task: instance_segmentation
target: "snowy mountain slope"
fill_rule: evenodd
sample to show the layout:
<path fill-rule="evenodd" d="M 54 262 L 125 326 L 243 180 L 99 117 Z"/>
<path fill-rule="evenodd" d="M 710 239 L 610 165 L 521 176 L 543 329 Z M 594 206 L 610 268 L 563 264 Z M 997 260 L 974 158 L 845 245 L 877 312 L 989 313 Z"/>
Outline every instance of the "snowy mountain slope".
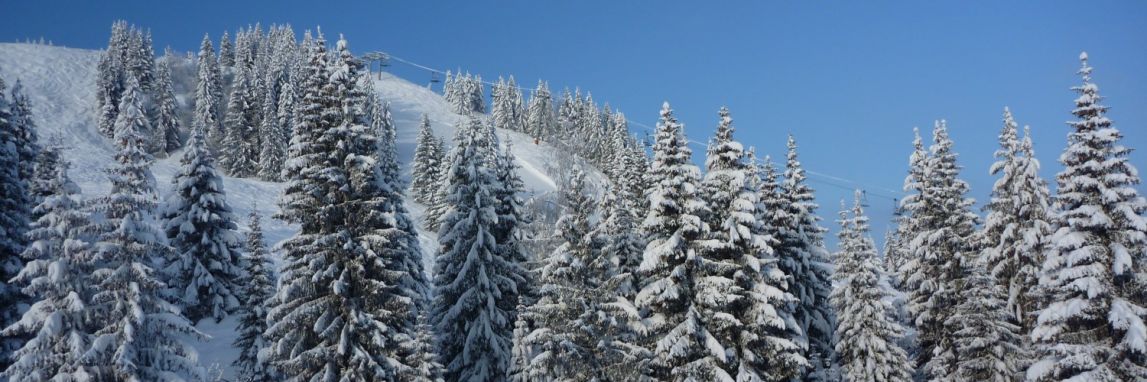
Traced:
<path fill-rule="evenodd" d="M 104 170 L 112 163 L 115 147 L 97 130 L 96 71 L 100 51 L 28 44 L 0 43 L 0 76 L 10 87 L 20 80 L 33 104 L 34 116 L 41 142 L 57 138 L 65 148 L 64 157 L 72 163 L 70 174 L 82 189 L 84 197 L 100 196 L 110 189 Z M 437 135 L 450 140 L 456 127 L 466 123 L 465 117 L 452 113 L 449 104 L 437 93 L 387 73 L 374 73 L 374 89 L 385 102 L 389 102 L 398 133 L 397 146 L 404 173 L 409 175 L 421 116 L 427 114 Z M 556 181 L 545 174 L 547 155 L 556 148 L 544 143 L 535 145 L 531 137 L 515 132 L 499 130 L 499 137 L 508 137 L 514 148 L 521 175 L 530 194 L 541 194 L 556 190 Z M 283 188 L 280 183 L 225 177 L 223 185 L 243 231 L 247 216 L 254 207 L 267 218 L 277 211 L 276 201 Z M 197 345 L 203 367 L 220 366 L 225 376 L 230 376 L 230 362 L 237 357 L 237 351 L 230 346 L 234 338 L 235 319 L 230 318 L 220 323 L 205 321 L 197 327 L 212 338 Z M 181 153 L 177 152 L 166 158 L 158 158 L 152 166 L 161 200 L 170 192 L 171 179 L 178 168 Z M 265 218 L 263 227 L 267 240 L 272 244 L 282 241 L 295 232 L 296 228 L 273 219 Z M 436 233 L 420 232 L 428 271 L 436 248 Z M 416 219 L 421 219 L 423 207 L 409 200 L 408 205 Z M 184 112 L 188 112 L 190 94 L 178 94 Z M 603 175 L 589 168 L 591 182 L 600 184 Z M 174 78 L 175 83 L 188 83 L 189 78 Z M 176 69 L 176 76 L 195 72 Z"/>

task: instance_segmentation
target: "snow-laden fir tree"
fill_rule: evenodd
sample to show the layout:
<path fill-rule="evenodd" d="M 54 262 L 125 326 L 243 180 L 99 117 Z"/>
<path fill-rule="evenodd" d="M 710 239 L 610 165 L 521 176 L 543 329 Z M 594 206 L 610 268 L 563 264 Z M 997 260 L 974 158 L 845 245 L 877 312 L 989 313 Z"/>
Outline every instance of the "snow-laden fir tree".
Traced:
<path fill-rule="evenodd" d="M 413 163 L 411 187 L 411 191 L 414 200 L 423 204 L 428 204 L 437 188 L 437 182 L 440 177 L 439 170 L 442 166 L 443 156 L 442 149 L 431 128 L 428 115 L 423 114 L 420 126 Z"/>
<path fill-rule="evenodd" d="M 901 291 L 911 292 L 917 287 L 909 283 L 909 278 L 913 269 L 919 266 L 918 262 L 913 261 L 916 255 L 911 246 L 917 232 L 921 230 L 922 216 L 916 213 L 922 206 L 926 164 L 928 153 L 918 128 L 913 128 L 913 151 L 910 155 L 908 173 L 902 186 L 906 194 L 896 207 L 900 215 L 897 220 L 896 233 L 898 240 L 892 243 L 897 246 L 899 259 L 894 259 L 896 268 L 890 270 L 896 280 L 895 284 L 900 286 Z"/>
<path fill-rule="evenodd" d="M 194 324 L 205 318 L 213 318 L 217 323 L 237 308 L 243 285 L 242 260 L 240 254 L 240 240 L 230 206 L 227 202 L 221 177 L 215 168 L 213 157 L 206 147 L 202 131 L 195 128 L 181 159 L 181 167 L 172 179 L 173 187 L 161 209 L 162 229 L 174 250 L 168 254 L 163 271 L 169 300 L 181 307 L 185 316 Z"/>
<path fill-rule="evenodd" d="M 911 381 L 913 368 L 906 352 L 896 344 L 896 340 L 903 335 L 904 330 L 890 315 L 892 308 L 888 301 L 891 293 L 873 241 L 870 236 L 868 218 L 864 213 L 862 205 L 862 194 L 858 189 L 852 211 L 841 210 L 841 230 L 838 234 L 840 250 L 835 256 L 836 269 L 832 276 L 836 284 L 830 298 L 836 313 L 837 320 L 835 349 L 840 367 L 842 380 L 855 382 L 868 381 L 895 381 L 906 382 Z"/>
<path fill-rule="evenodd" d="M 955 377 L 958 357 L 955 332 L 961 329 L 957 321 L 949 321 L 961 299 L 959 292 L 963 289 L 965 278 L 971 271 L 978 246 L 975 230 L 978 218 L 971 210 L 974 200 L 968 197 L 969 185 L 958 177 L 960 169 L 945 122 L 941 120 L 936 122 L 933 132 L 934 143 L 927 154 L 919 153 L 919 147 L 912 157 L 913 165 L 923 167 L 911 169 L 905 190 L 918 189 L 920 193 L 905 199 L 906 210 L 911 211 L 909 248 L 912 258 L 904 267 L 909 309 L 916 326 L 918 351 L 916 359 L 919 374 L 927 378 L 942 379 Z"/>
<path fill-rule="evenodd" d="M 536 139 L 549 139 L 556 130 L 557 120 L 551 94 L 547 83 L 539 80 L 538 84 L 533 93 L 527 106 L 526 115 L 526 127 L 530 135 Z"/>
<path fill-rule="evenodd" d="M 957 306 L 952 315 L 947 318 L 945 324 L 954 330 L 957 359 L 955 372 L 949 376 L 952 380 L 967 381 L 987 381 L 1004 382 L 1021 380 L 1023 367 L 1028 358 L 1024 348 L 1019 326 L 1014 323 L 1012 314 L 1006 307 L 1007 288 L 998 285 L 987 269 L 984 258 L 969 258 L 971 264 L 965 267 L 967 274 L 964 278 Z"/>
<path fill-rule="evenodd" d="M 527 270 L 529 264 L 534 261 L 534 256 L 529 253 L 522 242 L 527 239 L 523 228 L 531 222 L 524 210 L 523 202 L 520 196 L 525 192 L 525 186 L 517 170 L 518 168 L 509 137 L 506 137 L 504 148 L 498 152 L 492 165 L 495 178 L 495 186 L 493 193 L 496 205 L 497 222 L 494 232 L 494 237 L 502 257 L 509 259 L 518 265 L 519 277 L 520 281 L 516 289 L 519 296 L 530 296 L 533 292 L 533 281 Z"/>
<path fill-rule="evenodd" d="M 784 226 L 786 200 L 781 193 L 781 186 L 777 168 L 771 157 L 766 155 L 763 160 L 757 161 L 754 150 L 750 149 L 748 153 L 751 163 L 756 164 L 756 169 L 752 173 L 753 178 L 752 182 L 758 193 L 758 204 L 756 210 L 756 219 L 761 225 L 762 234 L 769 239 L 768 244 L 774 248 L 774 258 L 777 252 L 775 248 L 779 247 L 780 228 Z M 803 328 L 796 319 L 795 312 L 800 306 L 794 302 L 777 306 L 778 314 L 785 322 L 785 337 L 793 340 L 801 347 L 801 354 L 806 356 L 807 342 L 805 332 Z M 795 299 L 793 278 L 779 264 L 779 258 L 777 268 L 781 270 L 785 284 L 785 292 Z"/>
<path fill-rule="evenodd" d="M 34 173 L 33 177 L 28 184 L 28 191 L 31 197 L 37 204 L 44 201 L 48 197 L 55 194 L 56 190 L 57 175 L 56 172 L 61 166 L 65 166 L 65 162 L 62 156 L 63 147 L 62 140 L 59 136 L 54 136 L 49 138 L 37 156 L 34 163 Z M 30 216 L 33 222 L 39 219 L 40 215 L 33 211 Z"/>
<path fill-rule="evenodd" d="M 0 78 L 0 208 L 0 268 L 0 326 L 6 327 L 18 319 L 26 296 L 10 281 L 23 267 L 20 256 L 27 241 L 25 235 L 29 227 L 33 200 L 29 190 L 28 179 L 23 177 L 23 169 L 32 162 L 23 162 L 20 144 L 25 143 L 21 137 L 21 126 L 15 122 L 11 112 L 11 105 L 5 93 L 6 86 Z M 13 335 L 1 335 L 0 340 L 0 368 L 8 365 L 11 352 L 20 346 L 20 337 Z"/>
<path fill-rule="evenodd" d="M 281 179 L 282 164 L 286 157 L 287 143 L 289 139 L 288 130 L 283 128 L 276 108 L 278 104 L 274 92 L 267 92 L 262 101 L 261 112 L 262 117 L 257 131 L 258 151 L 258 162 L 255 170 L 258 177 L 263 180 L 270 181 L 277 181 Z"/>
<path fill-rule="evenodd" d="M 409 273 L 410 258 L 420 259 L 408 249 L 410 240 L 404 240 L 405 229 L 396 223 L 396 210 L 387 206 L 400 202 L 392 191 L 396 186 L 387 183 L 378 159 L 379 140 L 367 117 L 368 100 L 362 84 L 361 64 L 350 54 L 345 40 L 339 39 L 336 55 L 328 58 L 321 34 L 311 47 L 299 116 L 293 133 L 286 173 L 292 175 L 280 201 L 280 219 L 300 225 L 300 232 L 283 243 L 284 267 L 266 335 L 271 347 L 268 355 L 272 366 L 283 374 L 305 380 L 392 380 L 418 371 L 420 365 L 409 365 L 404 343 L 418 337 L 417 325 L 420 312 L 412 281 L 422 276 Z"/>
<path fill-rule="evenodd" d="M 447 198 L 449 210 L 442 220 L 439 232 L 440 251 L 435 263 L 435 295 L 431 310 L 431 320 L 438 335 L 437 348 L 447 381 L 497 381 L 505 379 L 510 362 L 514 312 L 518 304 L 518 287 L 522 282 L 520 265 L 513 259 L 504 257 L 495 240 L 498 205 L 494 195 L 498 187 L 496 176 L 485 159 L 489 155 L 481 151 L 493 149 L 484 146 L 485 128 L 477 118 L 471 118 L 456 147 L 449 173 L 450 193 Z"/>
<path fill-rule="evenodd" d="M 224 169 L 229 176 L 236 177 L 247 177 L 255 175 L 258 168 L 259 141 L 257 115 L 256 111 L 261 103 L 255 101 L 251 81 L 247 76 L 239 75 L 232 86 L 226 113 L 223 123 L 224 129 L 224 135 L 218 147 L 220 167 Z"/>
<path fill-rule="evenodd" d="M 754 164 L 750 163 L 742 145 L 733 137 L 734 129 L 728 109 L 722 108 L 719 113 L 720 120 L 714 137 L 710 142 L 706 157 L 706 172 L 701 185 L 702 195 L 711 212 L 704 217 L 710 229 L 703 260 L 712 262 L 705 281 L 699 280 L 696 289 L 715 288 L 706 284 L 715 280 L 732 281 L 732 285 L 716 286 L 727 295 L 718 297 L 729 301 L 707 307 L 712 333 L 731 356 L 723 368 L 738 381 L 787 380 L 799 375 L 801 368 L 808 365 L 795 338 L 788 338 L 786 330 L 786 320 L 778 313 L 779 307 L 796 302 L 794 297 L 784 291 L 787 276 L 777 268 L 771 245 L 772 237 L 766 235 L 758 216 L 759 194 L 755 182 Z"/>
<path fill-rule="evenodd" d="M 835 325 L 832 310 L 828 300 L 832 288 L 831 279 L 832 266 L 822 240 L 825 229 L 819 226 L 813 189 L 807 185 L 807 178 L 797 155 L 796 140 L 790 135 L 787 144 L 786 166 L 783 180 L 778 189 L 781 212 L 775 229 L 778 242 L 774 248 L 781 271 L 792 278 L 789 291 L 797 300 L 792 308 L 797 323 L 805 337 L 802 345 L 807 345 L 806 359 L 811 363 L 805 377 L 809 380 L 833 380 L 831 367 L 834 357 L 832 338 Z"/>
<path fill-rule="evenodd" d="M 97 67 L 96 91 L 97 103 L 99 113 L 97 117 L 97 127 L 99 132 L 108 137 L 112 137 L 119 99 L 122 90 L 122 82 L 121 77 L 123 73 L 122 63 L 120 59 L 121 41 L 126 42 L 127 24 L 121 20 L 113 23 L 107 49 L 101 53 Z"/>
<path fill-rule="evenodd" d="M 647 353 L 635 344 L 636 336 L 631 324 L 640 318 L 630 300 L 618 294 L 629 283 L 630 275 L 618 273 L 615 254 L 601 250 L 602 237 L 591 226 L 596 207 L 586 188 L 584 172 L 576 168 L 569 184 L 563 186 L 561 203 L 565 212 L 559 220 L 555 232 L 561 243 L 555 251 L 547 257 L 541 270 L 538 293 L 539 299 L 523 313 L 533 320 L 532 332 L 520 339 L 531 353 L 515 355 L 526 368 L 512 377 L 516 380 L 533 381 L 577 381 L 638 380 Z"/>
<path fill-rule="evenodd" d="M 226 67 L 232 67 L 235 63 L 235 54 L 233 42 L 227 31 L 225 30 L 220 38 L 219 47 L 219 57 L 218 61 L 221 66 Z"/>
<path fill-rule="evenodd" d="M 500 77 L 497 83 L 493 86 L 491 100 L 492 104 L 491 117 L 496 127 L 520 132 L 526 129 L 521 124 L 524 111 L 520 109 L 522 106 L 521 94 L 518 90 L 512 76 L 508 84 L 504 79 Z"/>
<path fill-rule="evenodd" d="M 710 212 L 700 194 L 700 171 L 691 161 L 691 153 L 681 125 L 675 119 L 669 105 L 664 103 L 658 123 L 652 171 L 654 185 L 650 192 L 650 206 L 641 228 L 648 242 L 640 268 L 643 277 L 642 288 L 636 297 L 636 305 L 642 310 L 645 323 L 644 345 L 652 351 L 650 377 L 660 380 L 732 380 L 734 374 L 727 371 L 731 345 L 718 330 L 728 326 L 732 318 L 718 309 L 732 304 L 739 289 L 724 273 L 734 265 L 709 257 L 707 252 L 711 246 L 706 240 L 709 228 L 702 219 Z"/>
<path fill-rule="evenodd" d="M 991 167 L 991 173 L 999 176 L 993 187 L 991 197 L 985 208 L 988 212 L 981 235 L 985 265 L 998 286 L 1003 288 L 1006 309 L 1010 312 L 1012 322 L 1020 325 L 1019 333 L 1029 333 L 1034 324 L 1035 313 L 1039 308 L 1036 293 L 1046 245 L 1051 232 L 1051 227 L 1048 220 L 1049 192 L 1046 184 L 1039 175 L 1039 163 L 1031 150 L 1030 137 L 1024 137 L 1022 141 L 1018 135 L 1017 126 L 1010 111 L 1005 108 L 1003 120 L 1004 126 L 999 138 L 1001 147 L 995 153 L 997 160 Z"/>
<path fill-rule="evenodd" d="M 30 188 L 36 171 L 35 167 L 42 150 L 37 132 L 37 127 L 33 119 L 31 102 L 24 90 L 22 82 L 17 80 L 13 86 L 11 92 L 12 99 L 9 108 L 9 121 L 13 139 L 12 143 L 16 145 L 16 152 L 20 161 L 18 168 L 18 174 Z M 29 203 L 34 204 L 40 202 L 34 199 Z"/>
<path fill-rule="evenodd" d="M 267 304 L 273 297 L 275 290 L 275 278 L 271 261 L 271 255 L 265 244 L 260 221 L 261 217 L 257 210 L 253 208 L 249 218 L 248 226 L 250 230 L 246 236 L 246 257 L 243 262 L 243 274 L 240 304 L 236 312 L 239 322 L 237 329 L 238 336 L 232 345 L 240 350 L 239 357 L 231 364 L 238 369 L 238 381 L 249 382 L 274 381 L 275 376 L 268 365 L 260 360 L 259 354 L 268 344 L 263 335 L 267 327 Z"/>
<path fill-rule="evenodd" d="M 0 376 L 13 381 L 32 380 L 80 380 L 89 376 L 83 364 L 82 356 L 91 342 L 91 327 L 86 308 L 92 293 L 90 248 L 81 230 L 90 223 L 79 196 L 79 189 L 68 177 L 66 163 L 60 163 L 53 169 L 55 174 L 52 180 L 44 185 L 48 194 L 34 210 L 39 217 L 28 232 L 29 244 L 23 253 L 26 265 L 11 281 L 23 287 L 23 292 L 36 300 L 19 321 L 0 331 L 0 336 L 27 337 L 28 341 L 13 354 L 12 363 Z"/>
<path fill-rule="evenodd" d="M 430 192 L 432 192 L 428 201 L 428 205 L 423 217 L 423 227 L 429 230 L 436 231 L 439 229 L 441 221 L 448 211 L 450 206 L 447 200 L 451 189 L 451 169 L 454 162 L 461 153 L 460 149 L 460 140 L 464 138 L 465 129 L 456 129 L 453 139 L 454 146 L 448 150 L 444 140 L 439 139 L 439 146 L 442 147 L 443 157 L 438 173 L 438 178 Z"/>
<path fill-rule="evenodd" d="M 400 174 L 396 142 L 397 131 L 388 104 L 380 101 L 372 87 L 372 81 L 364 82 L 364 93 L 368 96 L 367 111 L 370 121 L 370 130 L 376 133 L 378 137 L 373 157 L 379 164 L 379 186 L 383 202 L 375 208 L 393 220 L 395 229 L 387 231 L 388 244 L 380 252 L 388 267 L 388 273 L 396 276 L 387 282 L 395 285 L 394 294 L 413 303 L 407 302 L 408 308 L 415 311 L 401 316 L 400 336 L 396 336 L 397 354 L 410 369 L 399 376 L 401 381 L 421 381 L 441 379 L 442 367 L 437 361 L 433 346 L 432 331 L 427 317 L 430 303 L 430 282 L 427 278 L 416 224 L 405 204 L 405 196 L 402 191 L 406 188 Z"/>
<path fill-rule="evenodd" d="M 171 62 L 175 59 L 169 55 L 157 63 L 156 76 L 156 83 L 154 87 L 154 127 L 156 132 L 152 144 L 154 152 L 166 154 L 179 149 L 181 144 L 180 129 L 180 121 L 177 113 L 179 107 L 175 95 L 171 75 Z"/>
<path fill-rule="evenodd" d="M 208 139 L 208 146 L 214 150 L 223 137 L 222 125 L 220 121 L 221 111 L 221 102 L 223 90 L 221 83 L 220 72 L 211 43 L 209 36 L 205 35 L 202 41 L 197 63 L 197 77 L 194 98 L 194 112 L 192 122 L 192 128 L 201 129 Z"/>
<path fill-rule="evenodd" d="M 88 314 L 95 329 L 91 347 L 83 354 L 83 363 L 91 367 L 98 380 L 167 380 L 179 375 L 195 378 L 202 373 L 195 361 L 194 350 L 185 342 L 185 338 L 200 335 L 180 313 L 179 309 L 162 298 L 161 291 L 164 285 L 156 276 L 151 266 L 154 259 L 169 251 L 152 215 L 155 205 L 154 179 L 149 169 L 151 158 L 143 149 L 143 138 L 134 130 L 140 123 L 129 117 L 139 106 L 133 90 L 138 87 L 130 81 L 120 106 L 121 112 L 116 124 L 116 145 L 121 148 L 109 173 L 111 193 L 95 200 L 90 210 L 103 217 L 84 230 L 95 235 L 92 255 L 97 267 L 91 274 L 96 292 L 90 302 Z"/>
<path fill-rule="evenodd" d="M 294 124 L 296 93 L 296 85 L 293 79 L 285 79 L 281 83 L 277 99 L 273 100 L 274 104 L 274 115 L 268 114 L 270 106 L 265 102 L 272 102 L 273 97 L 269 95 L 264 100 L 264 110 L 263 122 L 260 126 L 260 145 L 258 175 L 261 179 L 272 181 L 282 180 L 286 178 L 282 173 L 287 156 L 287 152 L 291 137 L 291 131 Z"/>
<path fill-rule="evenodd" d="M 1038 360 L 1027 371 L 1027 379 L 1039 381 L 1060 380 L 1131 381 L 1147 379 L 1147 328 L 1144 324 L 1145 317 L 1143 264 L 1147 243 L 1147 222 L 1143 217 L 1147 204 L 1134 187 L 1141 181 L 1128 157 L 1131 150 L 1120 144 L 1121 134 L 1106 116 L 1107 107 L 1099 103 L 1102 99 L 1091 77 L 1087 54 L 1081 53 L 1083 84 L 1072 88 L 1080 95 L 1076 99 L 1067 146 L 1059 159 L 1065 168 L 1056 176 L 1058 185 L 1053 215 L 1057 228 L 1052 236 L 1040 280 L 1040 287 L 1048 299 L 1048 305 L 1040 312 L 1031 336 L 1039 353 Z"/>

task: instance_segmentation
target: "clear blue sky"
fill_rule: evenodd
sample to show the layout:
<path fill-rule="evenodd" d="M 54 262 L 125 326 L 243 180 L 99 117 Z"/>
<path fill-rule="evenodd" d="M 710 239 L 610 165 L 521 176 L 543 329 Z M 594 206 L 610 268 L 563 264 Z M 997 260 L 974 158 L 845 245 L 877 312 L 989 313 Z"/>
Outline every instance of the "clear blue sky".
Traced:
<path fill-rule="evenodd" d="M 255 23 L 291 23 L 298 32 L 319 24 L 328 35 L 345 33 L 355 51 L 379 50 L 435 68 L 461 68 L 490 78 L 513 74 L 525 86 L 546 78 L 553 88 L 580 86 L 625 112 L 631 120 L 653 126 L 662 100 L 671 102 L 690 137 L 703 142 L 715 127 L 718 107 L 730 106 L 741 140 L 765 153 L 782 158 L 786 133 L 796 134 L 807 169 L 861 183 L 873 193 L 889 194 L 903 183 L 914 125 L 929 133 L 934 119 L 947 119 L 975 198 L 985 200 L 993 180 L 988 174 L 1003 108 L 1009 105 L 1021 125 L 1031 125 L 1037 151 L 1049 180 L 1059 168 L 1056 160 L 1065 143 L 1074 95 L 1068 88 L 1079 83 L 1077 56 L 1083 49 L 1090 53 L 1095 79 L 1128 146 L 1147 151 L 1147 1 L 1044 1 L 1034 2 L 877 1 L 867 2 L 499 1 L 495 2 L 379 1 L 334 5 L 313 1 L 170 1 L 5 1 L 0 22 L 0 42 L 44 37 L 59 45 L 88 48 L 105 47 L 111 21 L 122 18 L 153 31 L 155 44 L 193 51 L 206 31 L 217 41 L 220 32 Z M 831 228 L 840 199 L 852 193 L 825 182 L 843 182 L 816 177 L 822 215 Z M 891 210 L 891 200 L 872 195 L 870 208 L 878 237 Z M 391 70 L 415 82 L 426 82 L 429 74 L 397 63 Z M 1147 171 L 1147 152 L 1136 151 L 1131 161 Z"/>

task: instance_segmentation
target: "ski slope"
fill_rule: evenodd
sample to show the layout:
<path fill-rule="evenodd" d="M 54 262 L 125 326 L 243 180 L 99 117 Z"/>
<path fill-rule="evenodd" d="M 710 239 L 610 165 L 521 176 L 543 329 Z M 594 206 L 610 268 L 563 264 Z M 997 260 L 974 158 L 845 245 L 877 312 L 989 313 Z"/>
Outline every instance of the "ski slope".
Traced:
<path fill-rule="evenodd" d="M 110 190 L 104 170 L 113 163 L 114 145 L 99 133 L 97 127 L 96 72 L 100 51 L 30 44 L 0 43 L 0 74 L 10 89 L 19 79 L 32 103 L 34 116 L 41 142 L 56 140 L 64 147 L 63 155 L 71 164 L 70 176 L 81 187 L 85 198 L 102 195 Z M 437 136 L 450 139 L 456 127 L 465 124 L 465 118 L 451 112 L 449 104 L 437 93 L 387 73 L 372 75 L 377 94 L 390 106 L 397 130 L 397 147 L 404 174 L 409 175 L 421 118 L 426 113 Z M 245 231 L 246 217 L 255 208 L 264 216 L 263 227 L 269 244 L 278 243 L 292 235 L 298 228 L 267 217 L 277 212 L 276 200 L 283 188 L 281 183 L 239 178 L 224 177 L 224 187 L 241 229 Z M 545 174 L 547 153 L 557 149 L 545 143 L 535 145 L 530 137 L 511 131 L 499 131 L 499 136 L 511 142 L 528 193 L 544 194 L 556 190 L 556 181 Z M 231 377 L 230 364 L 237 356 L 237 351 L 231 347 L 236 323 L 232 317 L 220 323 L 205 321 L 197 327 L 212 337 L 197 344 L 201 364 L 207 368 Z M 168 157 L 157 159 L 152 167 L 161 201 L 170 191 L 171 180 L 179 165 L 180 151 Z M 177 92 L 183 114 L 190 113 L 192 95 L 187 92 L 194 79 L 184 77 L 195 70 L 186 70 L 192 63 L 181 57 L 173 65 Z M 427 269 L 431 269 L 436 243 L 436 233 L 420 232 Z M 424 207 L 408 200 L 408 206 L 416 219 L 420 219 Z M 603 178 L 598 171 L 589 170 L 591 182 L 598 183 Z"/>

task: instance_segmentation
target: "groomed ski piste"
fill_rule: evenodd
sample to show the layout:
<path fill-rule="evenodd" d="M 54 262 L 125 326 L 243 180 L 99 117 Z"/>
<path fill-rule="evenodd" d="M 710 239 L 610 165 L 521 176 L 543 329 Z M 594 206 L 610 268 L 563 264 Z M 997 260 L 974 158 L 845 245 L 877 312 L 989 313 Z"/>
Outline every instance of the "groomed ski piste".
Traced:
<path fill-rule="evenodd" d="M 41 143 L 56 142 L 64 148 L 63 155 L 70 163 L 69 175 L 81 188 L 85 199 L 105 194 L 111 189 L 105 171 L 113 161 L 115 149 L 111 141 L 97 131 L 96 69 L 101 51 L 22 43 L 0 43 L 0 76 L 10 87 L 20 80 L 33 106 L 34 120 Z M 449 140 L 467 119 L 450 111 L 450 105 L 437 92 L 384 72 L 372 74 L 374 89 L 383 102 L 388 102 L 397 130 L 397 147 L 404 174 L 409 178 L 419 124 L 423 114 L 427 115 L 437 136 Z M 255 207 L 264 217 L 263 228 L 268 244 L 272 246 L 290 237 L 298 228 L 270 218 L 278 209 L 276 204 L 283 187 L 282 183 L 224 176 L 224 186 L 228 201 L 239 221 L 240 231 L 245 231 L 245 218 Z M 524 198 L 556 191 L 557 183 L 544 170 L 558 148 L 544 142 L 536 143 L 532 138 L 517 132 L 498 129 L 499 138 L 512 144 L 519 172 L 529 193 Z M 209 319 L 201 321 L 196 327 L 211 338 L 195 342 L 200 363 L 210 373 L 209 377 L 232 378 L 231 364 L 238 356 L 238 349 L 234 347 L 236 319 L 232 316 L 218 323 Z M 180 55 L 175 55 L 173 75 L 183 126 L 188 126 L 194 62 Z M 165 158 L 157 158 L 151 167 L 161 201 L 170 191 L 172 177 L 179 168 L 180 150 Z M 426 271 L 431 271 L 437 245 L 437 233 L 421 230 L 420 235 Z M 407 198 L 407 206 L 420 222 L 425 207 Z M 589 183 L 600 184 L 604 178 L 598 170 L 587 169 Z"/>

